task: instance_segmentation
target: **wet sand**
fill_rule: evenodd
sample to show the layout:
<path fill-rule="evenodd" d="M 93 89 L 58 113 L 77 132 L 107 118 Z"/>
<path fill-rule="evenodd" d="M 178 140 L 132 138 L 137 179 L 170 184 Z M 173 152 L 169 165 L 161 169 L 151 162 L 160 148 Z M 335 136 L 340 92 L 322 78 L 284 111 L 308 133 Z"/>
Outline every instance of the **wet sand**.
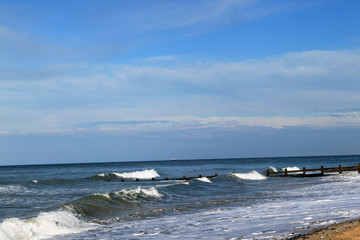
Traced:
<path fill-rule="evenodd" d="M 310 240 L 318 239 L 333 240 L 360 240 L 360 219 L 358 220 L 354 220 L 342 223 L 331 225 L 325 228 L 323 228 L 317 229 L 308 234 L 303 235 L 299 235 L 291 238 L 288 240 L 301 240 L 305 239 Z"/>

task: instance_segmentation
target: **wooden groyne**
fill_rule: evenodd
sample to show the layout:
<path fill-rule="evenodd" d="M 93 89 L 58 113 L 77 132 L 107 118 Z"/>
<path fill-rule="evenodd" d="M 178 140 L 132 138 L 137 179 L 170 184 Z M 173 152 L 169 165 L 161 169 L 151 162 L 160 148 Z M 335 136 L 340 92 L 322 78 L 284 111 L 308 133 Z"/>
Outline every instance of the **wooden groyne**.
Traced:
<path fill-rule="evenodd" d="M 342 172 L 353 171 L 358 171 L 359 175 L 360 173 L 360 163 L 356 166 L 352 166 L 344 167 L 340 165 L 338 167 L 332 168 L 324 168 L 322 165 L 320 168 L 314 169 L 306 169 L 304 166 L 303 169 L 297 170 L 290 170 L 284 169 L 284 171 L 272 172 L 268 169 L 266 174 L 267 176 L 276 177 L 310 177 L 323 176 L 327 174 L 325 173 L 337 173 L 341 174 Z"/>
<path fill-rule="evenodd" d="M 216 177 L 218 176 L 217 172 L 215 175 L 207 176 L 203 176 L 202 174 L 198 174 L 200 175 L 196 177 L 188 177 L 184 176 L 181 178 L 170 178 L 166 177 L 162 179 L 158 179 L 154 178 L 150 179 L 142 179 L 136 178 L 135 181 L 164 181 L 181 180 L 190 180 L 197 179 L 205 177 L 209 179 L 212 178 Z M 124 178 L 120 180 L 123 182 L 126 180 Z M 130 180 L 129 178 L 128 180 Z M 134 180 L 133 178 L 132 180 Z"/>

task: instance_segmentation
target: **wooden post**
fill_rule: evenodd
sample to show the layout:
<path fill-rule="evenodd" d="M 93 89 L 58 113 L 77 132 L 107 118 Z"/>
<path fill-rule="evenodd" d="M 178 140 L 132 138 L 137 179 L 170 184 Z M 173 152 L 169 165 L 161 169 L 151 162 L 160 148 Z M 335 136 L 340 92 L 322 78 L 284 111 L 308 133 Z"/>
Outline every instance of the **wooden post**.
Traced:
<path fill-rule="evenodd" d="M 307 168 L 303 167 L 303 175 L 306 175 L 306 169 Z"/>
<path fill-rule="evenodd" d="M 289 175 L 288 174 L 288 170 L 286 168 L 285 170 L 285 176 Z"/>
<path fill-rule="evenodd" d="M 321 166 L 321 175 L 324 175 L 324 168 L 325 167 Z"/>
<path fill-rule="evenodd" d="M 269 169 L 267 169 L 266 174 L 268 177 L 270 174 L 270 173 Z M 359 169 L 359 174 L 360 172 L 360 168 Z M 360 162 L 359 165 L 360 166 Z"/>
<path fill-rule="evenodd" d="M 339 174 L 343 173 L 342 172 L 342 169 L 340 164 L 339 166 Z"/>

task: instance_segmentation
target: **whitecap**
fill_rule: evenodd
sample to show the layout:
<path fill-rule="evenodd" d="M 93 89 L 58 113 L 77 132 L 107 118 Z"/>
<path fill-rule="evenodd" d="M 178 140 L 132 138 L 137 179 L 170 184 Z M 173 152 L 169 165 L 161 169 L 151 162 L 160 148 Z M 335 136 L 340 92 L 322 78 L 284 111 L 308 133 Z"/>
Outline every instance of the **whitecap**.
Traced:
<path fill-rule="evenodd" d="M 292 166 L 294 167 L 290 167 L 282 168 L 282 171 L 286 171 L 284 170 L 287 169 L 287 171 L 296 171 L 301 169 L 296 166 Z"/>
<path fill-rule="evenodd" d="M 162 184 L 156 185 L 157 188 L 161 188 L 166 187 L 178 185 L 189 185 L 189 182 L 185 180 L 175 180 L 171 182 L 174 182 L 172 183 L 166 184 Z"/>
<path fill-rule="evenodd" d="M 139 198 L 140 197 L 154 197 L 159 198 L 163 197 L 163 195 L 157 191 L 157 189 L 153 187 L 147 188 L 148 189 L 139 187 L 138 188 L 131 190 L 124 190 L 126 189 L 114 193 L 115 195 L 124 197 L 128 200 L 134 200 Z"/>
<path fill-rule="evenodd" d="M 151 169 L 149 170 L 138 171 L 130 172 L 116 173 L 114 172 L 113 174 L 118 177 L 120 178 L 124 178 L 137 179 L 135 178 L 142 179 L 149 179 L 159 177 L 161 176 L 153 169 Z"/>
<path fill-rule="evenodd" d="M 271 166 L 268 168 L 269 172 L 274 172 L 272 173 L 278 172 L 276 168 L 272 166 Z"/>
<path fill-rule="evenodd" d="M 211 180 L 206 177 L 200 177 L 202 178 L 197 178 L 195 179 L 202 182 L 211 183 L 212 183 Z"/>
<path fill-rule="evenodd" d="M 96 196 L 100 196 L 104 197 L 108 199 L 112 199 L 111 198 L 109 193 L 98 193 L 94 194 Z"/>
<path fill-rule="evenodd" d="M 248 173 L 232 173 L 231 175 L 236 177 L 237 178 L 245 180 L 263 180 L 268 178 L 264 176 L 256 171 L 252 171 Z"/>
<path fill-rule="evenodd" d="M 9 218 L 4 220 L 0 225 L 0 239 L 7 240 L 32 240 L 45 239 L 60 235 L 78 233 L 89 230 L 95 228 L 95 224 L 87 223 L 79 219 L 73 214 L 67 211 L 59 210 L 60 211 L 46 212 L 47 213 L 42 212 L 36 217 L 29 219 L 22 220 L 17 218 Z"/>
<path fill-rule="evenodd" d="M 7 193 L 5 194 L 14 193 L 26 193 L 30 191 L 25 187 L 18 185 L 7 185 L 9 186 L 4 186 L 0 187 L 0 193 Z"/>

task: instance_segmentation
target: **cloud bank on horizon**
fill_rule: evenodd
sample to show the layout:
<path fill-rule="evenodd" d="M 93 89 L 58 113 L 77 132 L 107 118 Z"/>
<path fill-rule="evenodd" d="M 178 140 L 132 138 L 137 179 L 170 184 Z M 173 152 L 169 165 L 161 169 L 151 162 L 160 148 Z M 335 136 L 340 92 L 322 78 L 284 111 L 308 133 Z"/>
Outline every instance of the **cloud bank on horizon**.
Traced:
<path fill-rule="evenodd" d="M 360 18 L 356 11 L 360 5 L 359 1 L 285 1 L 281 0 L 267 1 L 232 0 L 212 1 L 187 1 L 150 1 L 39 1 L 31 4 L 25 1 L 0 1 L 0 123 L 0 136 L 58 134 L 144 132 L 202 129 L 232 129 L 240 132 L 245 128 L 264 128 L 280 129 L 289 127 L 315 129 L 360 128 L 360 32 L 358 25 Z"/>

